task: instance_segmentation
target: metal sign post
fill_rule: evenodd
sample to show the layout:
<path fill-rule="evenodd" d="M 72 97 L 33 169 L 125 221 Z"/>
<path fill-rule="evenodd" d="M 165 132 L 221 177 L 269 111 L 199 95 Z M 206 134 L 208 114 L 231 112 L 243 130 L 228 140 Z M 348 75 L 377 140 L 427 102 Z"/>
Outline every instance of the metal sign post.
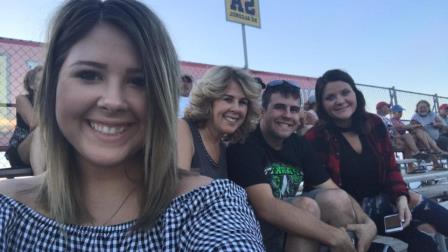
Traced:
<path fill-rule="evenodd" d="M 243 42 L 244 58 L 245 65 L 244 66 L 245 69 L 248 69 L 248 59 L 247 50 L 246 39 L 245 28 L 245 24 L 240 25 L 242 26 L 242 32 Z"/>
<path fill-rule="evenodd" d="M 259 0 L 225 0 L 226 8 L 226 17 L 227 21 L 239 23 L 242 25 L 243 48 L 244 52 L 244 59 L 245 63 L 244 68 L 246 69 L 248 68 L 248 64 L 247 45 L 246 40 L 245 25 L 248 25 L 259 28 L 261 27 L 260 19 L 259 4 Z"/>

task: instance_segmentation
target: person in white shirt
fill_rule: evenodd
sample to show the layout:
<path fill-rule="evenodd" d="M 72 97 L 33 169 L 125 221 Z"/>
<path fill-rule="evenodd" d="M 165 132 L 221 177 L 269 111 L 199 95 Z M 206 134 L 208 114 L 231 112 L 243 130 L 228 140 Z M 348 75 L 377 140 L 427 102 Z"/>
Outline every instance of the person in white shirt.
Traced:
<path fill-rule="evenodd" d="M 185 74 L 181 76 L 180 89 L 179 105 L 178 112 L 178 118 L 183 118 L 185 109 L 188 106 L 189 102 L 189 95 L 193 85 L 193 78 L 189 75 Z"/>

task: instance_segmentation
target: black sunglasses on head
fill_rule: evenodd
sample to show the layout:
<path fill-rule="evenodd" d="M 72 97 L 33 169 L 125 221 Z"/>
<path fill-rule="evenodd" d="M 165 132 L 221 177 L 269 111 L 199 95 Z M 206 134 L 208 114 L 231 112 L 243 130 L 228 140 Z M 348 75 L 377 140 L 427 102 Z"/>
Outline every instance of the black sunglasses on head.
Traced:
<path fill-rule="evenodd" d="M 266 89 L 272 88 L 278 86 L 284 85 L 289 86 L 295 89 L 300 89 L 298 84 L 292 81 L 282 80 L 273 80 L 267 84 Z"/>

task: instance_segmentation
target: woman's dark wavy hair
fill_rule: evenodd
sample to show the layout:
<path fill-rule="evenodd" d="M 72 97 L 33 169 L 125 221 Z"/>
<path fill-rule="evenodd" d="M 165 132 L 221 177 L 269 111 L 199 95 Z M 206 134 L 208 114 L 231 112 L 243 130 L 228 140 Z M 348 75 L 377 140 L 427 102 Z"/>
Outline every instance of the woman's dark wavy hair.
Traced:
<path fill-rule="evenodd" d="M 328 114 L 325 110 L 323 104 L 323 95 L 325 87 L 331 82 L 340 81 L 346 82 L 352 88 L 356 95 L 357 107 L 352 117 L 352 125 L 358 133 L 367 133 L 370 129 L 366 122 L 367 114 L 365 107 L 366 104 L 364 96 L 361 91 L 357 89 L 356 85 L 353 79 L 347 72 L 337 69 L 333 69 L 325 72 L 322 76 L 317 79 L 315 88 L 317 107 L 317 112 L 319 119 L 319 125 L 334 124 L 333 120 Z"/>

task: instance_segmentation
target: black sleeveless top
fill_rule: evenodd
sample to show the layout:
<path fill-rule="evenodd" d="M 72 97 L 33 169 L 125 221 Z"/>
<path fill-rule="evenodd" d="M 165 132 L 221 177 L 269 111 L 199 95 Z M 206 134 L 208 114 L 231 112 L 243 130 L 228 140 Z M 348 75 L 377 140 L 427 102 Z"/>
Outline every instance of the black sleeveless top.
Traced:
<path fill-rule="evenodd" d="M 224 143 L 220 141 L 220 152 L 219 163 L 216 163 L 209 154 L 206 149 L 197 126 L 191 121 L 187 119 L 185 119 L 189 126 L 192 134 L 193 142 L 195 150 L 192 159 L 191 166 L 192 170 L 198 170 L 200 174 L 206 176 L 210 177 L 214 179 L 223 178 L 227 178 L 227 170 L 226 151 L 226 147 Z"/>
<path fill-rule="evenodd" d="M 16 110 L 16 127 L 19 127 L 28 131 L 30 130 L 29 126 L 27 124 L 19 113 Z M 33 104 L 33 97 L 29 94 L 26 95 L 31 104 Z"/>
<path fill-rule="evenodd" d="M 364 197 L 370 197 L 378 194 L 378 192 L 384 191 L 379 181 L 380 181 L 378 173 L 378 161 L 373 153 L 374 150 L 371 147 L 367 142 L 367 136 L 359 134 L 359 136 L 362 146 L 362 153 L 357 153 L 341 133 L 337 135 L 341 144 L 340 155 L 340 160 L 342 188 L 360 203 Z"/>

